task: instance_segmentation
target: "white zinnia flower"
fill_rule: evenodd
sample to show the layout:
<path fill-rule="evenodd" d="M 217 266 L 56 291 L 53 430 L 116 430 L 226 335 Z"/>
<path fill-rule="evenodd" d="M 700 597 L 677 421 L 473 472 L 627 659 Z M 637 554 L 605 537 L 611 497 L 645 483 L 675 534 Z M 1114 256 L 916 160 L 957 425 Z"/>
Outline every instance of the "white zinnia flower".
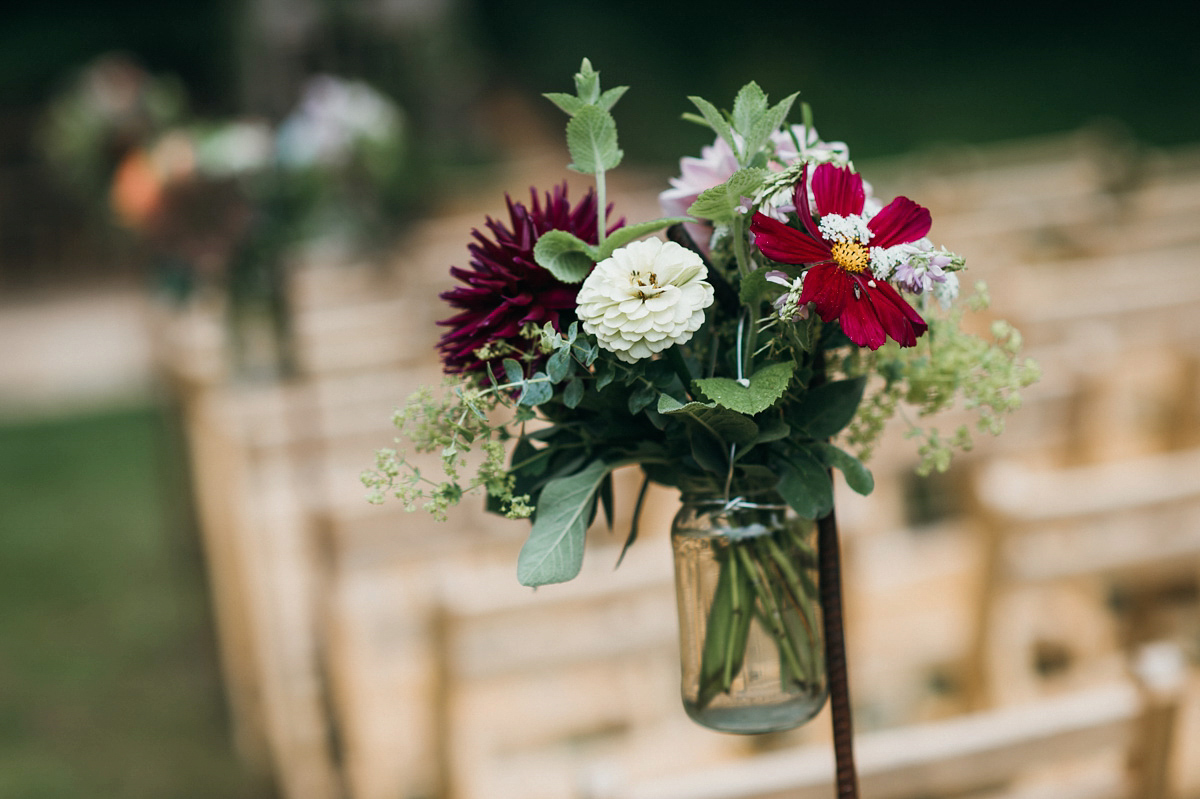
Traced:
<path fill-rule="evenodd" d="M 584 282 L 577 297 L 577 313 L 586 332 L 596 336 L 601 346 L 626 363 L 634 363 L 674 345 L 688 341 L 704 322 L 704 310 L 712 304 L 715 291 L 705 280 L 706 268 L 699 255 L 673 242 L 648 239 L 634 242 L 613 252 L 611 256 L 598 264 Z"/>

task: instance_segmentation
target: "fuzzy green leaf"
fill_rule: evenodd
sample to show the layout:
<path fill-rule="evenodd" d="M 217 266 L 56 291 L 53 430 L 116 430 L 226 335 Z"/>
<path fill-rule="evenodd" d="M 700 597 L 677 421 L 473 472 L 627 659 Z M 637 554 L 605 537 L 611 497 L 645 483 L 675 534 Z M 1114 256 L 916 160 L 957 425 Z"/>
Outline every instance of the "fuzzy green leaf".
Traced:
<path fill-rule="evenodd" d="M 725 183 L 703 191 L 688 209 L 688 214 L 720 223 L 729 222 L 736 216 L 742 197 L 752 196 L 762 184 L 767 170 L 759 168 L 746 168 L 735 172 Z"/>
<path fill-rule="evenodd" d="M 826 383 L 806 392 L 792 412 L 790 420 L 793 425 L 799 425 L 808 436 L 818 440 L 831 438 L 843 429 L 853 418 L 861 401 L 866 381 L 865 376 L 853 379 Z"/>
<path fill-rule="evenodd" d="M 682 404 L 668 395 L 664 394 L 659 397 L 657 411 L 663 415 L 683 418 L 691 424 L 702 428 L 725 445 L 732 444 L 744 445 L 753 442 L 758 435 L 759 429 L 755 421 L 740 413 L 720 407 L 713 403 L 690 402 Z"/>
<path fill-rule="evenodd" d="M 606 110 L 610 110 L 629 88 L 628 86 L 618 86 L 605 91 L 601 95 L 595 103 L 600 107 Z"/>
<path fill-rule="evenodd" d="M 705 122 L 722 138 L 728 143 L 731 149 L 736 153 L 737 149 L 731 125 L 722 113 L 708 101 L 696 96 L 689 96 L 689 100 L 700 110 Z"/>
<path fill-rule="evenodd" d="M 690 217 L 667 217 L 619 228 L 607 236 L 603 244 L 596 251 L 597 262 L 606 259 L 617 249 L 634 240 L 650 234 L 674 224 L 693 221 Z"/>
<path fill-rule="evenodd" d="M 740 89 L 735 98 L 731 115 L 733 128 L 744 138 L 752 131 L 759 119 L 768 110 L 768 98 L 756 82 L 752 81 Z M 757 150 L 747 150 L 747 155 L 751 154 Z"/>
<path fill-rule="evenodd" d="M 760 268 L 752 271 L 742 277 L 739 287 L 739 298 L 743 305 L 754 305 L 762 300 L 764 294 L 769 287 L 780 288 L 766 280 L 766 275 L 769 270 Z"/>
<path fill-rule="evenodd" d="M 795 367 L 794 362 L 786 361 L 765 366 L 749 378 L 749 386 L 744 386 L 731 378 L 708 378 L 695 380 L 694 385 L 709 399 L 721 406 L 743 414 L 752 415 L 759 413 L 770 407 L 782 397 L 791 380 Z"/>
<path fill-rule="evenodd" d="M 623 153 L 618 146 L 616 124 L 611 114 L 606 110 L 594 105 L 585 105 L 573 116 L 567 126 L 567 136 L 568 148 L 573 161 L 568 168 L 587 174 L 593 174 L 615 168 L 621 161 Z"/>
<path fill-rule="evenodd" d="M 534 260 L 561 281 L 568 283 L 577 283 L 582 281 L 591 270 L 595 263 L 595 251 L 593 247 L 567 231 L 561 230 L 550 230 L 543 234 L 537 241 L 534 248 Z"/>
<path fill-rule="evenodd" d="M 843 474 L 849 487 L 856 492 L 864 496 L 869 495 L 874 489 L 874 478 L 869 469 L 858 459 L 837 447 L 824 442 L 819 442 L 815 447 L 824 464 L 839 469 Z"/>
<path fill-rule="evenodd" d="M 559 92 L 553 92 L 542 94 L 559 108 L 570 116 L 572 116 L 587 103 L 573 95 Z"/>
<path fill-rule="evenodd" d="M 780 479 L 777 488 L 780 494 L 799 516 L 806 519 L 815 519 L 826 515 L 833 508 L 833 487 L 827 468 L 823 465 L 806 450 L 800 450 L 794 457 L 779 462 Z"/>
<path fill-rule="evenodd" d="M 519 554 L 517 568 L 518 580 L 522 585 L 535 586 L 569 581 L 579 573 L 582 565 L 586 528 L 593 511 L 597 490 L 613 467 L 597 459 L 581 471 L 568 477 L 557 478 L 547 483 L 539 498 L 537 515 L 529 536 Z"/>
<path fill-rule="evenodd" d="M 794 93 L 761 114 L 760 114 L 747 134 L 747 140 L 756 143 L 756 151 L 766 145 L 770 138 L 771 133 L 779 129 L 786 119 L 795 100 L 799 93 Z"/>
<path fill-rule="evenodd" d="M 595 104 L 600 96 L 600 86 L 599 73 L 593 69 L 589 59 L 583 58 L 581 64 L 580 70 L 574 77 L 578 97 L 586 104 Z"/>

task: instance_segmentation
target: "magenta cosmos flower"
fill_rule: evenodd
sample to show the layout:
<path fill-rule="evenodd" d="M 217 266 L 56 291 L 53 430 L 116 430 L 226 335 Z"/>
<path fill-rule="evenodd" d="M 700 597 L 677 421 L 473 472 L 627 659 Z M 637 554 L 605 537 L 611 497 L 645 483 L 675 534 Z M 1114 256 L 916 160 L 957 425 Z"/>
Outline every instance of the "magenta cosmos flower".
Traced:
<path fill-rule="evenodd" d="M 817 312 L 826 323 L 838 319 L 844 333 L 852 342 L 873 350 L 879 348 L 889 336 L 903 346 L 913 346 L 929 326 L 889 283 L 876 275 L 887 267 L 877 262 L 878 251 L 919 240 L 927 234 L 932 221 L 927 209 L 904 197 L 898 197 L 868 220 L 863 217 L 865 194 L 861 177 L 847 168 L 822 163 L 813 174 L 812 189 L 817 215 L 815 220 L 809 211 L 807 166 L 795 191 L 795 203 L 804 231 L 798 230 L 760 213 L 755 214 L 751 227 L 758 249 L 776 262 L 808 266 L 798 304 L 814 303 Z"/>
<path fill-rule="evenodd" d="M 561 282 L 534 261 L 533 248 L 539 236 L 550 230 L 565 230 L 591 244 L 597 243 L 597 213 L 595 193 L 590 190 L 573 209 L 567 197 L 565 183 L 540 198 L 533 188 L 529 207 L 506 196 L 509 224 L 488 217 L 485 222 L 490 236 L 477 229 L 472 231 L 474 242 L 469 245 L 470 268 L 451 267 L 451 274 L 463 284 L 439 295 L 460 313 L 437 324 L 449 328 L 438 344 L 446 373 L 485 373 L 487 362 L 501 375 L 500 359 L 520 356 L 532 350 L 536 342 L 523 334 L 531 324 L 540 327 L 549 322 L 560 332 L 575 320 L 576 296 L 580 285 Z"/>

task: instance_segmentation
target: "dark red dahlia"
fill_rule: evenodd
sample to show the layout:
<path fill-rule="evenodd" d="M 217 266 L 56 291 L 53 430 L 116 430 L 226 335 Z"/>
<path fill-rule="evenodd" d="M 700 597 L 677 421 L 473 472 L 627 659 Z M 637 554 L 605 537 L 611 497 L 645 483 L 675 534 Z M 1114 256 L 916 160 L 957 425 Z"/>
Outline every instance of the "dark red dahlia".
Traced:
<path fill-rule="evenodd" d="M 532 189 L 529 207 L 506 196 L 510 225 L 488 217 L 486 223 L 490 236 L 476 229 L 472 233 L 470 269 L 451 267 L 451 274 L 463 284 L 439 295 L 460 313 L 437 324 L 450 328 L 438 343 L 446 373 L 485 373 L 487 362 L 501 375 L 500 362 L 505 356 L 518 358 L 534 349 L 536 342 L 522 334 L 531 324 L 540 327 L 548 321 L 561 332 L 576 320 L 575 309 L 579 284 L 564 284 L 534 261 L 533 248 L 539 236 L 550 230 L 566 230 L 588 243 L 597 243 L 597 211 L 595 194 L 591 189 L 573 209 L 569 203 L 565 182 L 539 200 L 537 189 Z M 481 359 L 477 353 L 483 349 L 486 357 Z"/>

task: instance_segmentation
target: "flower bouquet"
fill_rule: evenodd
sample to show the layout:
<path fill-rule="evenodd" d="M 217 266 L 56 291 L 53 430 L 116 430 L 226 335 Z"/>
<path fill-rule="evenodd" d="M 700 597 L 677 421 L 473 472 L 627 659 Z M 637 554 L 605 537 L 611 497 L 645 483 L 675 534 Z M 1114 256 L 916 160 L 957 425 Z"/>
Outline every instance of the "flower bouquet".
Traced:
<path fill-rule="evenodd" d="M 965 259 L 929 243 L 930 212 L 905 196 L 883 205 L 854 169 L 844 144 L 821 140 L 804 105 L 800 124 L 787 123 L 797 95 L 773 104 L 754 82 L 741 89 L 728 112 L 697 96 L 686 119 L 710 128 L 716 137 L 660 197 L 669 216 L 644 222 L 621 219 L 607 203 L 605 175 L 622 161 L 612 109 L 627 87 L 602 90 L 598 73 L 584 60 L 571 93 L 545 95 L 569 116 L 566 134 L 572 169 L 595 176 L 595 187 L 573 204 L 564 186 L 508 204 L 508 217 L 473 232 L 469 266 L 450 269 L 457 285 L 441 295 L 452 309 L 439 348 L 450 379 L 442 395 L 422 388 L 394 418 L 417 451 L 440 452 L 445 474 L 432 479 L 395 450 L 383 450 L 363 479 L 377 502 L 389 494 L 441 516 L 469 490 L 484 489 L 490 510 L 534 521 L 516 566 L 519 582 L 532 586 L 571 580 L 581 568 L 586 530 L 600 507 L 612 519 L 612 471 L 635 463 L 644 474 L 625 548 L 634 541 L 647 483 L 677 488 L 685 501 L 673 534 L 680 591 L 685 705 L 693 717 L 715 728 L 746 732 L 791 727 L 814 714 L 826 697 L 813 528 L 833 513 L 833 468 L 860 494 L 871 492 L 874 478 L 863 463 L 887 419 L 905 402 L 919 418 L 960 400 L 979 413 L 982 429 L 998 433 L 1001 415 L 1019 405 L 1018 389 L 1037 377 L 1034 365 L 1018 360 L 1019 335 L 1008 325 L 996 324 L 992 342 L 962 332 L 954 309 Z M 923 471 L 947 468 L 950 448 L 971 445 L 965 426 L 949 437 L 908 422 L 920 444 Z"/>

